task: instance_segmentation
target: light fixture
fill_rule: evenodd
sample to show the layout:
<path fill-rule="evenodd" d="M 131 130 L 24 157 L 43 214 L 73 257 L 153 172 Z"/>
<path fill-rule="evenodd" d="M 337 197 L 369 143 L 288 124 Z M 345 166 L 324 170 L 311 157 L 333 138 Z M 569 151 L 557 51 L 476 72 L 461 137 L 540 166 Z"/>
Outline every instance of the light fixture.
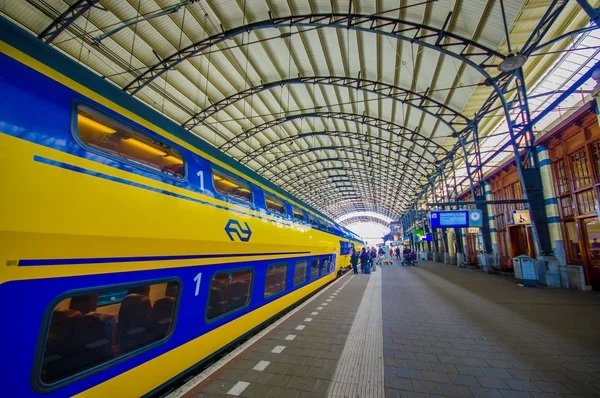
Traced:
<path fill-rule="evenodd" d="M 163 157 L 167 156 L 167 153 L 159 149 L 147 144 L 140 141 L 134 138 L 127 138 L 123 140 L 129 144 L 143 151 L 147 152 L 151 154 L 156 155 Z"/>
<path fill-rule="evenodd" d="M 498 65 L 498 69 L 503 72 L 512 72 L 520 68 L 525 64 L 527 60 L 527 56 L 509 53 L 505 59 Z"/>
<path fill-rule="evenodd" d="M 592 73 L 592 77 L 596 82 L 600 82 L 600 68 L 596 68 Z"/>
<path fill-rule="evenodd" d="M 101 123 L 91 119 L 79 113 L 77 116 L 78 120 L 78 127 L 84 127 L 85 129 L 89 129 L 97 133 L 110 134 L 116 133 L 116 130 L 109 127 Z"/>

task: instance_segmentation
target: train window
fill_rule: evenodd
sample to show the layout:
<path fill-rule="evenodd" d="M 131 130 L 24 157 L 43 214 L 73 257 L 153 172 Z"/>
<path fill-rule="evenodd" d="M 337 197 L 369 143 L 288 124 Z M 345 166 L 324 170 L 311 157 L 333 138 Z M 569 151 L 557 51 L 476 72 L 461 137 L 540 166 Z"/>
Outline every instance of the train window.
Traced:
<path fill-rule="evenodd" d="M 242 180 L 220 171 L 213 169 L 213 175 L 214 185 L 217 191 L 232 198 L 249 203 L 253 203 L 253 196 L 251 188 L 249 184 Z"/>
<path fill-rule="evenodd" d="M 308 264 L 307 260 L 302 260 L 296 262 L 294 270 L 294 286 L 298 285 L 305 282 L 306 280 L 307 272 L 307 268 Z"/>
<path fill-rule="evenodd" d="M 309 221 L 312 227 L 317 228 L 319 227 L 318 222 L 316 217 L 309 213 Z"/>
<path fill-rule="evenodd" d="M 45 342 L 40 372 L 40 380 L 45 385 L 49 385 L 87 370 L 161 340 L 168 336 L 172 329 L 180 286 L 178 282 L 169 282 L 130 287 L 125 286 L 112 289 L 103 289 L 70 296 L 60 301 L 53 309 Z"/>
<path fill-rule="evenodd" d="M 78 105 L 77 110 L 76 133 L 79 138 L 85 145 L 108 154 L 112 155 L 178 178 L 183 178 L 185 174 L 184 158 L 177 150 L 144 134 L 117 120 L 88 106 Z"/>
<path fill-rule="evenodd" d="M 285 290 L 288 264 L 283 262 L 282 264 L 278 264 L 270 265 L 267 270 L 266 276 L 265 291 L 265 298 Z"/>
<path fill-rule="evenodd" d="M 343 241 L 340 241 L 340 255 L 348 255 L 352 253 L 353 246 L 352 243 Z"/>
<path fill-rule="evenodd" d="M 220 272 L 214 275 L 210 285 L 207 309 L 207 319 L 210 320 L 244 307 L 249 304 L 251 297 L 251 293 L 253 278 L 253 269 L 240 270 Z"/>
<path fill-rule="evenodd" d="M 322 258 L 321 263 L 321 275 L 326 275 L 328 272 L 328 263 L 329 259 L 327 258 Z"/>
<path fill-rule="evenodd" d="M 297 206 L 292 206 L 292 210 L 293 216 L 295 221 L 303 223 L 306 223 L 306 217 L 303 211 L 296 207 Z"/>
<path fill-rule="evenodd" d="M 275 196 L 267 194 L 265 194 L 266 206 L 267 208 L 270 212 L 284 216 L 286 215 L 286 211 L 284 202 L 280 199 Z"/>
<path fill-rule="evenodd" d="M 318 277 L 319 273 L 319 260 L 317 259 L 313 259 L 311 262 L 310 278 L 313 279 Z"/>

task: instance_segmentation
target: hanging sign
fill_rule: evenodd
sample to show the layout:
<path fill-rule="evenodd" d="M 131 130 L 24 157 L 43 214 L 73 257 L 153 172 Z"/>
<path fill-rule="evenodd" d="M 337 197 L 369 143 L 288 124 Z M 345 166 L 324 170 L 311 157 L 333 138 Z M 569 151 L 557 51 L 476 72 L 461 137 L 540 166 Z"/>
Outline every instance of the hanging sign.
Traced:
<path fill-rule="evenodd" d="M 480 229 L 479 227 L 469 227 L 468 229 L 468 233 L 471 234 L 475 234 L 479 233 Z"/>
<path fill-rule="evenodd" d="M 431 211 L 429 216 L 430 220 L 430 224 L 432 228 L 459 228 L 478 227 L 482 227 L 482 214 L 481 210 L 451 210 L 449 211 Z"/>
<path fill-rule="evenodd" d="M 433 240 L 432 235 L 431 233 L 426 233 L 425 235 L 420 237 L 421 239 L 421 241 L 431 241 Z"/>
<path fill-rule="evenodd" d="M 414 232 L 415 238 L 419 240 L 420 240 L 422 236 L 425 236 L 425 234 L 423 230 L 421 229 L 415 229 Z"/>
<path fill-rule="evenodd" d="M 529 211 L 530 210 L 512 210 L 513 222 L 513 224 L 518 225 L 522 225 L 531 224 L 531 217 Z"/>

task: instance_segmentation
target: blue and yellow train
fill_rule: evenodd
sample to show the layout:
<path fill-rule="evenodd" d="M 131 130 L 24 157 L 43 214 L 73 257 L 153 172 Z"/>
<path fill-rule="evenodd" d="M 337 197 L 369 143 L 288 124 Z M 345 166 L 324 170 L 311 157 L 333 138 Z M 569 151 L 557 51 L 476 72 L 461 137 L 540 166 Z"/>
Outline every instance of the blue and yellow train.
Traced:
<path fill-rule="evenodd" d="M 0 395 L 14 398 L 38 395 L 92 397 L 148 395 L 154 393 L 335 278 L 339 270 L 349 265 L 349 251 L 359 238 L 138 101 L 0 17 L 0 169 L 2 192 L 0 201 L 0 305 L 2 309 Z"/>

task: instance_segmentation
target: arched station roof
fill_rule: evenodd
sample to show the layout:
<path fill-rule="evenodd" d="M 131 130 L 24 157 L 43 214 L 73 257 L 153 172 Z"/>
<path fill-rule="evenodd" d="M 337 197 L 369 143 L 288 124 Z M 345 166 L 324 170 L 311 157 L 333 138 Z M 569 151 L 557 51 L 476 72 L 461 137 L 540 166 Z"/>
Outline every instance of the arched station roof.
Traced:
<path fill-rule="evenodd" d="M 514 50 L 528 45 L 532 27 L 536 26 L 554 2 L 543 0 L 354 0 L 338 2 L 315 0 L 135 0 L 113 1 L 83 0 L 32 0 L 3 3 L 0 13 L 23 26 L 36 36 L 81 62 L 112 83 L 144 102 L 314 207 L 335 218 L 357 211 L 373 211 L 395 219 L 404 213 L 427 184 L 440 163 L 452 157 L 461 162 L 457 138 L 469 124 L 492 90 L 489 84 L 501 75 L 496 66 L 508 56 L 506 36 L 508 30 Z M 554 38 L 589 21 L 574 1 L 563 3 L 549 30 Z M 548 67 L 555 58 L 543 55 L 528 63 L 530 70 Z"/>

